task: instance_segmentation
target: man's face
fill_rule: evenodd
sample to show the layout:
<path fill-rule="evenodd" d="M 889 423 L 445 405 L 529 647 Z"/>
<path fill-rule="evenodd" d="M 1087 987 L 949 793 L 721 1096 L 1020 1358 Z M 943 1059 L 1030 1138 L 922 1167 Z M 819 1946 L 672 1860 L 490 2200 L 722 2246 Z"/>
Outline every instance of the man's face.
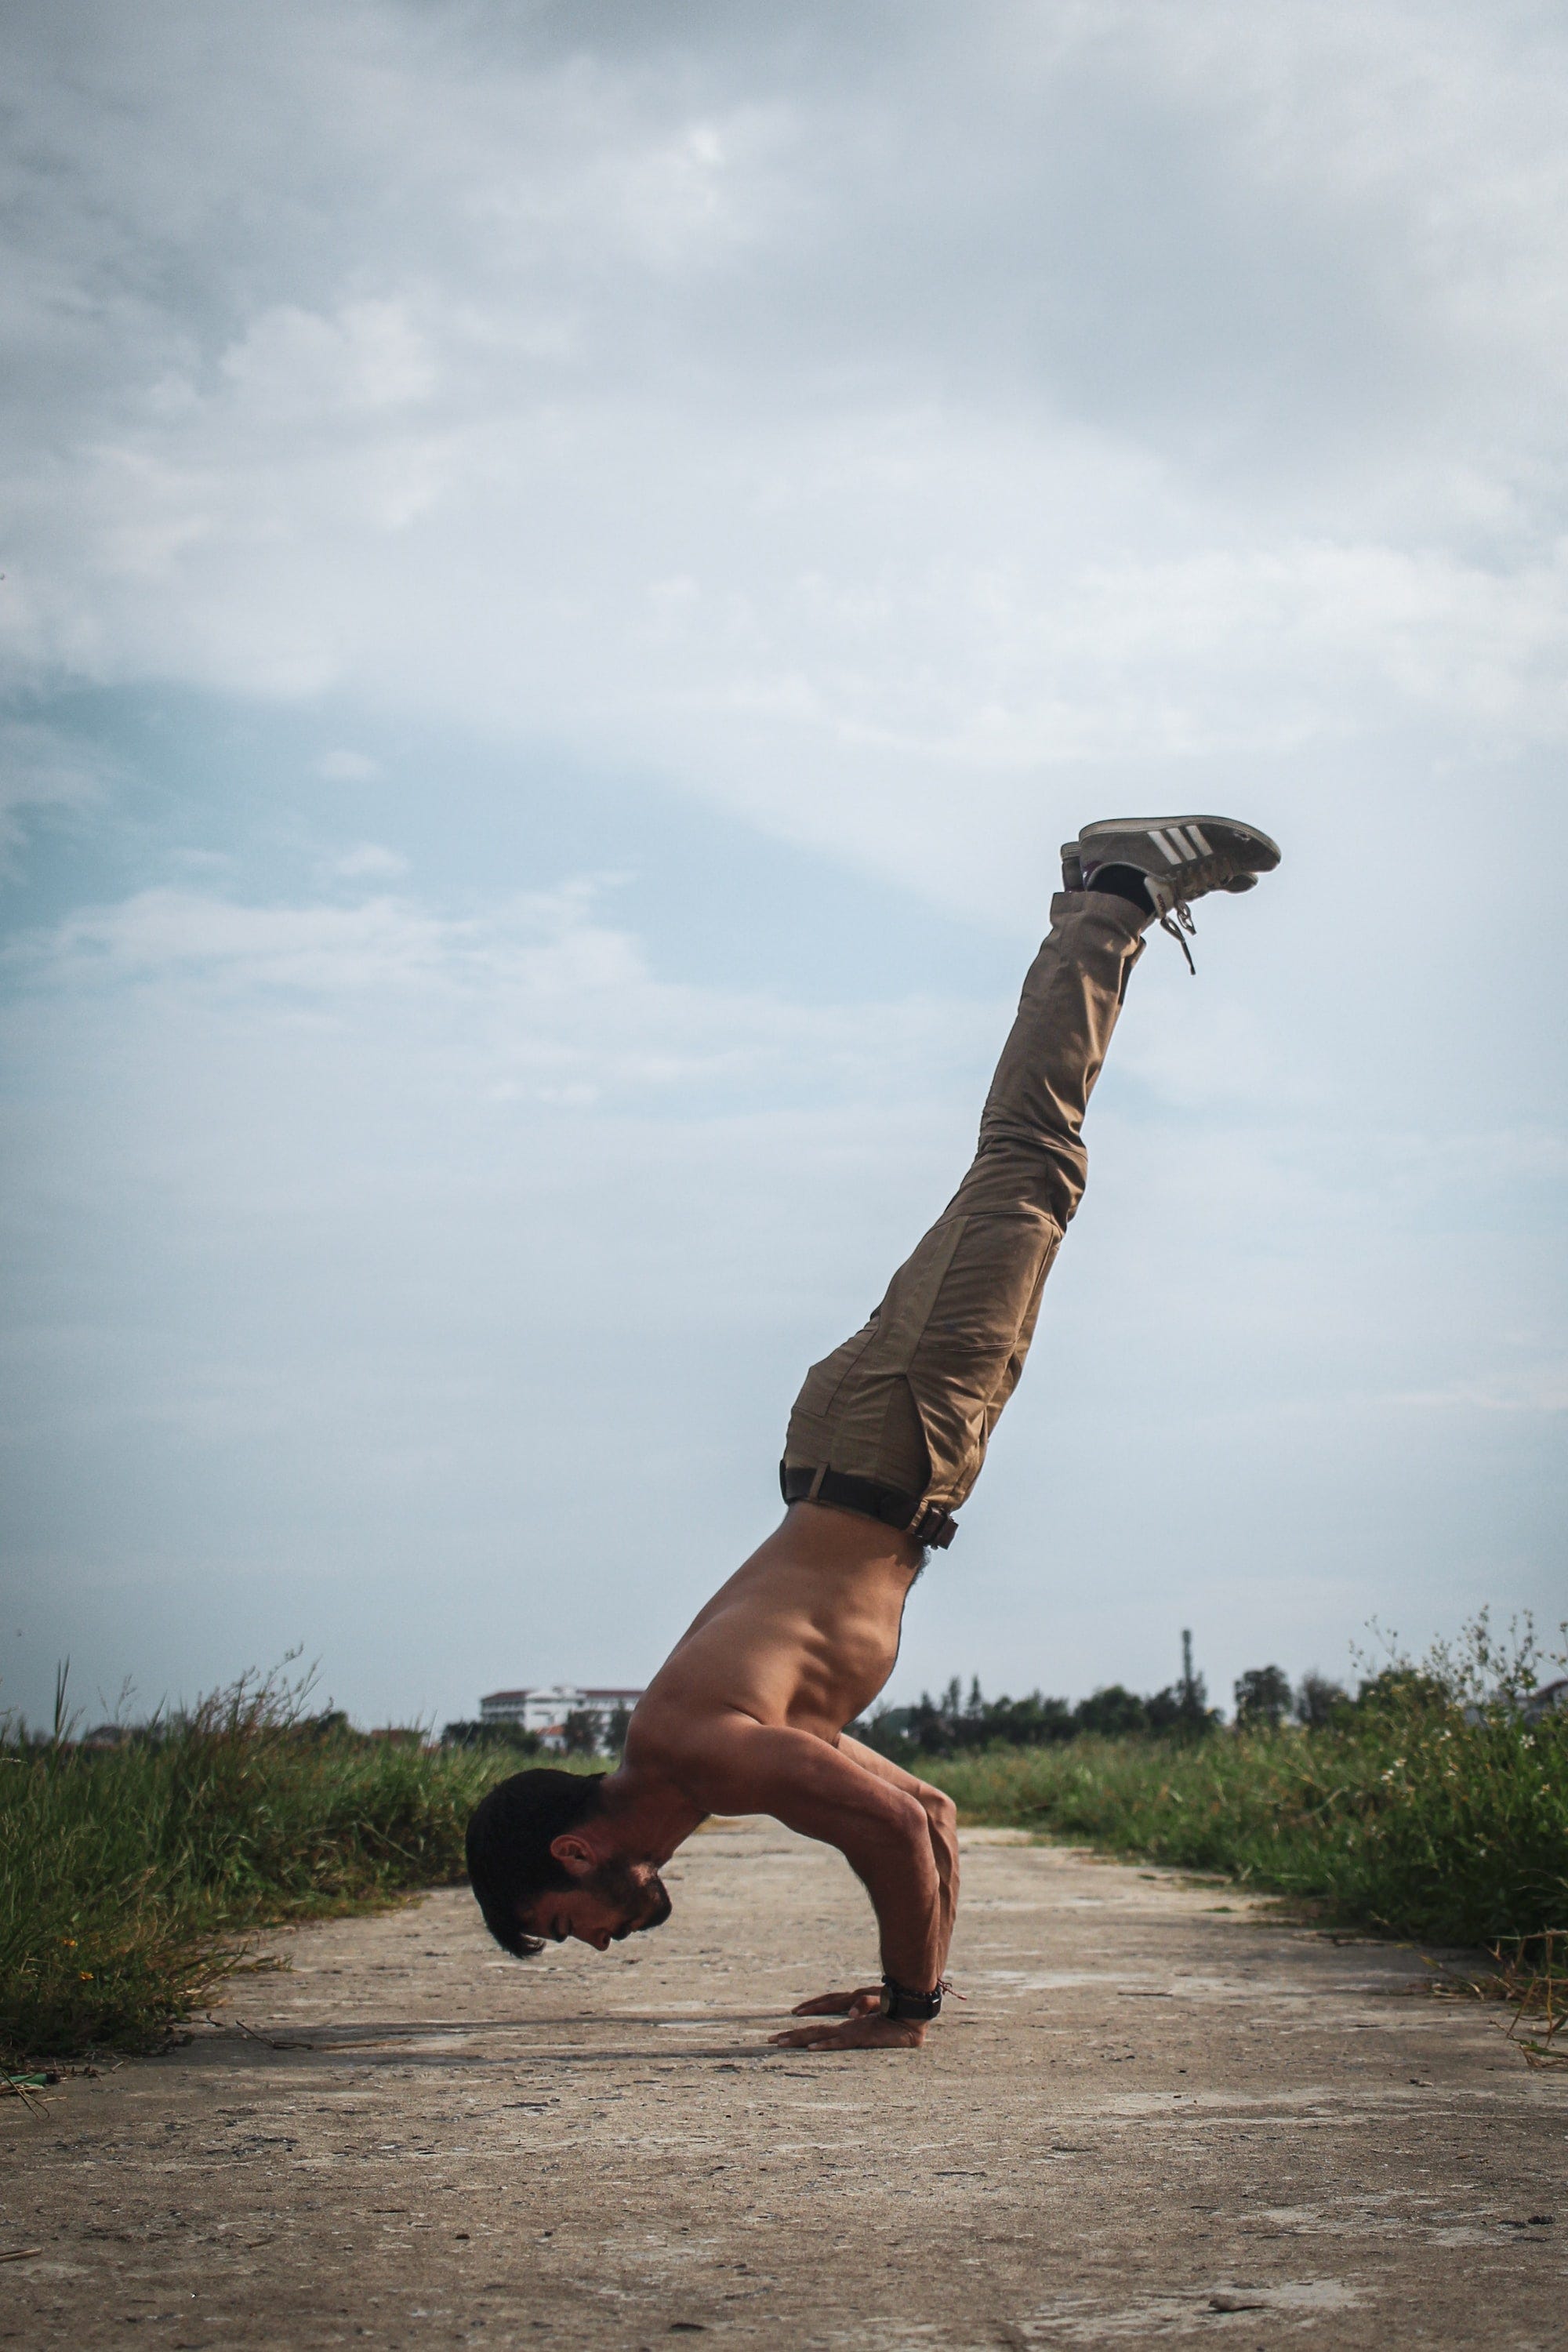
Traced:
<path fill-rule="evenodd" d="M 653 1867 L 614 1860 L 600 1865 L 567 1890 L 541 1895 L 521 1917 L 526 1932 L 557 1942 L 575 1938 L 603 1952 L 614 1942 L 662 1924 L 671 1912 L 670 1897 Z"/>

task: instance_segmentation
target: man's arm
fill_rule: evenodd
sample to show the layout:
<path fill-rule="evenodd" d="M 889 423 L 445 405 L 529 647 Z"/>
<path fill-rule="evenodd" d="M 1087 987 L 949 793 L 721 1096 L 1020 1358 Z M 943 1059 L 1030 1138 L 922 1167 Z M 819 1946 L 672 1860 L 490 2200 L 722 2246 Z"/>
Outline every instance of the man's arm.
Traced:
<path fill-rule="evenodd" d="M 928 1990 L 940 1980 L 951 1927 L 951 1903 L 933 1846 L 931 1820 L 910 1775 L 874 1771 L 838 1748 L 806 1732 L 759 1724 L 752 1717 L 731 1713 L 705 1722 L 679 1776 L 695 1802 L 725 1812 L 764 1811 L 801 1832 L 837 1847 L 866 1887 L 878 1919 L 886 1974 L 914 1990 Z M 877 2017 L 860 2017 L 831 2032 L 834 2042 L 913 2047 L 924 2037 L 922 2025 Z"/>
<path fill-rule="evenodd" d="M 850 1758 L 861 1769 L 915 1798 L 924 1811 L 940 1884 L 940 1937 L 939 1976 L 945 1973 L 959 1896 L 959 1857 L 956 1806 L 945 1792 L 923 1781 L 877 1751 L 843 1734 L 838 1743 L 838 1752 Z"/>
<path fill-rule="evenodd" d="M 957 1809 L 946 1793 L 917 1778 L 879 1752 L 844 1734 L 838 1743 L 838 1751 L 867 1771 L 912 1797 L 922 1807 L 939 1881 L 939 1979 L 945 1971 L 957 1906 L 959 1889 L 959 1853 L 957 1839 Z M 873 1986 L 824 1995 L 796 2005 L 794 2015 L 868 2014 L 878 2006 L 881 1988 Z"/>

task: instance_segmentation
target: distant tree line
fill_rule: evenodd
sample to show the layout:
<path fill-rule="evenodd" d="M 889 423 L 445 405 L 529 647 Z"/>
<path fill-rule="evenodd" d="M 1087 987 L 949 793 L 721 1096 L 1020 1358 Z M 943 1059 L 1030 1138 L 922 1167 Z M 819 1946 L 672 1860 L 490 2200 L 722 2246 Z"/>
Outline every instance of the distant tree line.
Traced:
<path fill-rule="evenodd" d="M 1205 1678 L 1193 1667 L 1190 1637 L 1184 1634 L 1184 1667 L 1177 1680 L 1157 1692 L 1141 1696 L 1117 1682 L 1104 1685 L 1076 1704 L 1035 1691 L 1025 1697 L 985 1699 L 977 1676 L 972 1679 L 966 1695 L 956 1675 L 937 1699 L 925 1692 L 914 1706 L 880 1710 L 849 1727 L 851 1736 L 897 1761 L 921 1756 L 946 1757 L 994 1745 L 1031 1748 L 1068 1742 L 1087 1733 L 1110 1738 L 1156 1736 L 1195 1741 L 1211 1736 L 1222 1723 L 1221 1712 L 1208 1705 Z M 1279 1729 L 1290 1717 L 1306 1727 L 1321 1727 L 1343 1719 L 1355 1706 L 1376 1704 L 1385 1675 L 1363 1685 L 1358 1700 L 1352 1701 L 1342 1685 L 1312 1671 L 1295 1685 L 1278 1664 L 1248 1670 L 1233 1685 L 1238 1730 Z"/>

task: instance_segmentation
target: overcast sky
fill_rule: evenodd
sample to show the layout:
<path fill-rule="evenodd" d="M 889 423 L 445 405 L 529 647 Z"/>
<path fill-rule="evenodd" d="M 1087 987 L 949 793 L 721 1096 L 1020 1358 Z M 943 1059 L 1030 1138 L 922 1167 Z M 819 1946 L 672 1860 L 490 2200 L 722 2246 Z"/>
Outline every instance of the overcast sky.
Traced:
<path fill-rule="evenodd" d="M 142 1709 L 300 1650 L 363 1722 L 462 1716 L 498 1684 L 642 1681 L 698 1605 L 773 1522 L 783 1422 L 805 1367 L 857 1325 L 957 1179 L 1066 837 L 1103 814 L 1228 810 L 1276 834 L 1285 864 L 1251 898 L 1200 907 L 1196 982 L 1155 934 L 1092 1111 L 1090 1192 L 1051 1280 L 1033 1359 L 960 1533 L 916 1592 L 891 1696 L 977 1672 L 989 1691 L 1167 1683 L 1188 1624 L 1215 1696 L 1259 1663 L 1341 1673 L 1373 1617 L 1417 1645 L 1483 1605 L 1563 1616 L 1564 739 L 1568 736 L 1568 23 L 1558 6 L 1467 0 L 15 0 L 5 10 L 3 488 L 5 1579 L 0 1705 L 43 1713 L 60 1657 L 91 1719 L 132 1677 Z"/>

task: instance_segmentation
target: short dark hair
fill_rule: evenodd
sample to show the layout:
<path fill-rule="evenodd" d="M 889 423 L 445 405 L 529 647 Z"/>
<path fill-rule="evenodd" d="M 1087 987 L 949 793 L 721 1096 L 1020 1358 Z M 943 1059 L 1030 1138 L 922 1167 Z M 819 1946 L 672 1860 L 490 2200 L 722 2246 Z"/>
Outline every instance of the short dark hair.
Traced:
<path fill-rule="evenodd" d="M 467 1823 L 466 1850 L 470 1884 L 489 1931 L 505 1950 L 521 1958 L 542 1950 L 545 1939 L 524 1931 L 519 1915 L 542 1894 L 567 1892 L 576 1882 L 550 1851 L 552 1841 L 604 1810 L 603 1774 L 571 1773 L 549 1768 L 521 1771 L 500 1783 L 484 1797 Z"/>

